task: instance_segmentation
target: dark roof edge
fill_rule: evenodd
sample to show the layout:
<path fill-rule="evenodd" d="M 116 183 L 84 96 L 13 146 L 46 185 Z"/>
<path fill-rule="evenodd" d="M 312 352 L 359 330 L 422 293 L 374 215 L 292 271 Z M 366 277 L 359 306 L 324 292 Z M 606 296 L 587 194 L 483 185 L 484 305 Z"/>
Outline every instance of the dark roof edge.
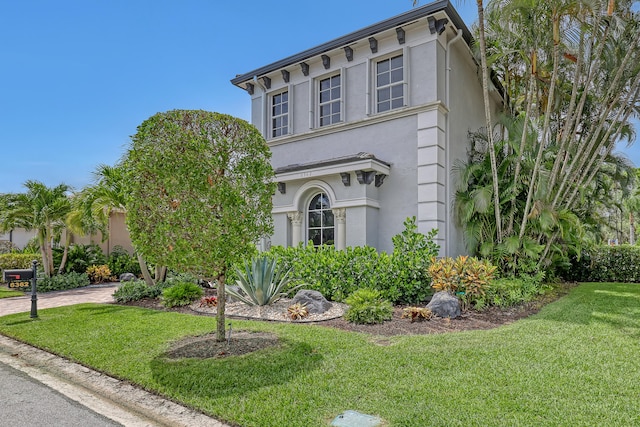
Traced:
<path fill-rule="evenodd" d="M 373 154 L 361 152 L 356 154 L 313 162 L 309 163 L 288 165 L 274 169 L 276 174 L 280 174 L 294 172 L 316 168 L 323 167 L 345 164 L 366 160 L 370 160 L 381 164 L 390 168 L 391 164 L 375 157 Z"/>
<path fill-rule="evenodd" d="M 325 43 L 244 74 L 238 76 L 230 81 L 233 85 L 238 85 L 243 82 L 253 79 L 254 76 L 261 76 L 296 63 L 298 63 L 331 50 L 342 47 L 354 42 L 381 32 L 438 12 L 443 11 L 451 18 L 452 22 L 458 29 L 462 29 L 465 41 L 470 45 L 473 38 L 468 28 L 455 9 L 454 9 L 449 0 L 440 0 L 425 5 L 372 25 Z"/>

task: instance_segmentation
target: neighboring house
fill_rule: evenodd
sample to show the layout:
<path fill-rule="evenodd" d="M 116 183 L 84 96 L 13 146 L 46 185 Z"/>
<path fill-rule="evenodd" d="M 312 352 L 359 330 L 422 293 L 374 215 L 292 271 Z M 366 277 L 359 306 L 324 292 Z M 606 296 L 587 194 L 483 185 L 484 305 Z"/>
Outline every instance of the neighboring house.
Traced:
<path fill-rule="evenodd" d="M 90 236 L 72 236 L 72 242 L 76 244 L 96 244 L 100 246 L 105 254 L 109 255 L 117 245 L 132 255 L 134 251 L 128 230 L 126 226 L 124 211 L 112 210 L 109 217 L 108 234 L 105 239 L 100 232 Z"/>
<path fill-rule="evenodd" d="M 480 70 L 470 50 L 471 34 L 449 1 L 438 1 L 418 8 L 236 77 L 231 82 L 251 95 L 252 122 L 264 135 L 273 153 L 272 162 L 279 188 L 273 199 L 274 232 L 270 244 L 287 246 L 309 241 L 315 244 L 334 244 L 339 250 L 347 246 L 369 245 L 385 251 L 393 250 L 391 238 L 403 230 L 403 222 L 407 217 L 416 216 L 419 230 L 425 233 L 434 228 L 438 229 L 437 241 L 441 246 L 441 255 L 454 255 L 466 252 L 461 231 L 453 225 L 452 208 L 455 189 L 452 172 L 455 159 L 467 159 L 468 133 L 484 126 L 484 113 Z M 499 104 L 498 91 L 493 92 L 493 103 Z"/>
<path fill-rule="evenodd" d="M 31 240 L 36 237 L 36 232 L 31 230 L 30 231 L 20 228 L 16 228 L 4 234 L 0 234 L 0 241 L 7 241 L 11 242 L 16 245 L 19 249 L 23 249 L 29 242 Z"/>
<path fill-rule="evenodd" d="M 71 242 L 77 244 L 96 244 L 100 246 L 105 254 L 108 255 L 113 251 L 114 247 L 120 246 L 132 255 L 134 251 L 125 221 L 125 216 L 124 212 L 112 211 L 109 218 L 109 235 L 103 240 L 101 232 L 90 236 L 79 236 L 73 235 Z M 0 241 L 12 241 L 18 248 L 23 249 L 31 239 L 35 238 L 36 234 L 36 230 L 27 230 L 19 228 L 4 234 L 0 234 Z M 65 239 L 64 231 L 60 241 L 63 243 Z"/>

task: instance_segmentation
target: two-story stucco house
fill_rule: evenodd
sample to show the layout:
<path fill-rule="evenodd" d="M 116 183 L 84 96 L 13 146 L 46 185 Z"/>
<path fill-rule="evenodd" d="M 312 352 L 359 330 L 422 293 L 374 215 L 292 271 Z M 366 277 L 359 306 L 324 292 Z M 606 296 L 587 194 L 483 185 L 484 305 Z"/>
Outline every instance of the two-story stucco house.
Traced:
<path fill-rule="evenodd" d="M 449 1 L 436 1 L 236 77 L 231 82 L 251 95 L 252 122 L 263 134 L 272 150 L 278 188 L 273 200 L 274 232 L 270 244 L 287 246 L 310 241 L 316 244 L 335 244 L 338 249 L 348 246 L 369 245 L 385 251 L 392 251 L 391 237 L 403 230 L 403 220 L 416 215 L 419 231 L 426 232 L 436 227 L 442 255 L 454 255 L 466 252 L 461 232 L 452 221 L 453 184 L 452 167 L 456 159 L 466 159 L 468 148 L 468 131 L 482 128 L 484 115 L 480 70 L 470 50 L 471 34 Z"/>

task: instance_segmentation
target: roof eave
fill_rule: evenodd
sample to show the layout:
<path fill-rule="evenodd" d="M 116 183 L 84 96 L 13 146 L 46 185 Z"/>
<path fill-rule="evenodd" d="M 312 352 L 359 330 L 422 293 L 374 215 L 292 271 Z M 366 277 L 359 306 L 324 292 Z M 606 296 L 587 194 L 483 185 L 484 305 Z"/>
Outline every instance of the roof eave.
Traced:
<path fill-rule="evenodd" d="M 241 75 L 240 75 L 230 81 L 233 84 L 241 88 L 240 84 L 245 83 L 254 79 L 254 77 L 259 77 L 297 63 L 303 62 L 308 59 L 332 50 L 349 45 L 355 42 L 379 33 L 425 17 L 441 11 L 445 12 L 451 19 L 456 28 L 462 29 L 465 41 L 470 45 L 473 39 L 469 30 L 455 9 L 454 9 L 449 0 L 440 0 L 414 9 L 383 21 L 377 23 L 320 45 Z"/>

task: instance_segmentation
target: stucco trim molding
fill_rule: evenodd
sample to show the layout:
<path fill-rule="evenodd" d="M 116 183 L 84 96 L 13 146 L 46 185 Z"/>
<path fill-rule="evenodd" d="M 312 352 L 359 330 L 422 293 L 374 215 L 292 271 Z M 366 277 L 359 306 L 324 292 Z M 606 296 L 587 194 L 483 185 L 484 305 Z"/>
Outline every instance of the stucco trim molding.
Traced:
<path fill-rule="evenodd" d="M 442 114 L 446 114 L 449 112 L 446 106 L 440 101 L 437 101 L 418 106 L 401 108 L 384 113 L 376 114 L 356 121 L 339 123 L 326 128 L 312 129 L 307 132 L 287 135 L 267 140 L 268 146 L 275 146 L 315 138 L 359 128 L 379 123 L 395 120 L 399 118 L 414 116 L 418 114 L 430 111 L 437 111 Z"/>
<path fill-rule="evenodd" d="M 320 190 L 324 192 L 329 199 L 332 209 L 350 208 L 357 207 L 370 207 L 379 209 L 380 205 L 379 201 L 368 197 L 345 199 L 337 200 L 335 192 L 329 184 L 320 180 L 310 180 L 301 186 L 295 193 L 292 203 L 287 205 L 274 206 L 272 210 L 272 214 L 286 214 L 293 211 L 300 211 L 302 205 L 306 202 L 306 198 L 311 190 Z"/>
<path fill-rule="evenodd" d="M 287 167 L 292 170 L 276 173 L 275 181 L 284 183 L 297 180 L 317 178 L 330 175 L 335 175 L 359 171 L 373 171 L 377 174 L 382 174 L 388 176 L 390 173 L 390 165 L 372 156 L 368 158 L 360 158 L 342 162 L 318 162 L 317 166 L 312 164 L 307 165 L 303 165 L 299 168 L 293 167 Z"/>

